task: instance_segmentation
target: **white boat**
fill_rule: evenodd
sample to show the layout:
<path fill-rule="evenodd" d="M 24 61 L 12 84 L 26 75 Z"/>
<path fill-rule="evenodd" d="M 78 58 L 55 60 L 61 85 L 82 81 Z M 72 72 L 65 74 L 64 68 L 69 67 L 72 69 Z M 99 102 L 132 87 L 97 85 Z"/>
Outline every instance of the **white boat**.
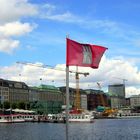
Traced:
<path fill-rule="evenodd" d="M 16 109 L 12 109 L 12 112 L 16 113 L 14 114 L 19 114 L 22 119 L 24 119 L 25 122 L 32 122 L 35 121 L 33 122 L 38 121 L 38 115 L 35 114 L 35 111 L 30 110 Z"/>
<path fill-rule="evenodd" d="M 93 116 L 89 114 L 70 114 L 69 117 L 69 122 L 81 122 L 90 123 L 94 122 L 94 116 Z"/>
<path fill-rule="evenodd" d="M 21 114 L 21 118 L 25 120 L 25 122 L 33 122 L 38 121 L 38 115 L 25 114 Z"/>
<path fill-rule="evenodd" d="M 140 113 L 118 113 L 116 117 L 116 118 L 123 119 L 137 118 L 140 118 Z"/>
<path fill-rule="evenodd" d="M 70 123 L 75 122 L 81 122 L 90 123 L 94 122 L 94 116 L 90 114 L 84 114 L 80 113 L 82 114 L 69 114 L 68 119 Z M 48 121 L 51 122 L 65 122 L 66 120 L 66 114 L 48 114 Z"/>
<path fill-rule="evenodd" d="M 12 123 L 25 122 L 25 120 L 20 116 L 22 115 L 15 114 L 17 115 L 13 114 L 10 114 L 12 115 L 0 115 L 0 123 Z"/>

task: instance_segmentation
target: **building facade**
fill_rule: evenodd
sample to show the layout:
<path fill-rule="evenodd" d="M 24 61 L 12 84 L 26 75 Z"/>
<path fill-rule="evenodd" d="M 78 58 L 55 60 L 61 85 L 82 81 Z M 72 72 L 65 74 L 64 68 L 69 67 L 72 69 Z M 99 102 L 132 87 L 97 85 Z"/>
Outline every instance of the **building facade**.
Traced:
<path fill-rule="evenodd" d="M 62 109 L 63 101 L 63 96 L 61 92 L 58 87 L 47 85 L 41 85 L 37 87 L 30 87 L 29 96 L 30 102 L 31 104 L 31 108 L 42 114 L 46 114 L 51 113 L 51 114 L 56 113 L 60 113 Z"/>
<path fill-rule="evenodd" d="M 116 95 L 116 96 L 121 98 L 125 98 L 125 85 L 123 84 L 115 84 L 113 85 L 109 85 L 108 88 L 108 92 L 112 95 Z"/>
<path fill-rule="evenodd" d="M 133 107 L 140 106 L 140 95 L 134 95 L 130 97 L 130 106 Z"/>
<path fill-rule="evenodd" d="M 74 106 L 75 97 L 76 89 L 72 88 L 69 88 L 69 102 L 72 107 Z M 65 106 L 66 104 L 66 87 L 59 87 L 59 88 L 63 95 L 63 102 Z"/>
<path fill-rule="evenodd" d="M 0 86 L 0 103 L 4 104 L 2 103 L 5 102 L 7 101 L 8 103 L 9 99 L 9 88 L 7 87 Z"/>
<path fill-rule="evenodd" d="M 87 106 L 87 94 L 86 93 L 82 93 L 81 96 L 81 107 L 82 109 L 87 110 L 88 109 Z"/>
<path fill-rule="evenodd" d="M 109 85 L 108 88 L 108 93 L 110 96 L 111 108 L 120 108 L 125 106 L 126 105 L 125 94 L 125 85 L 123 84 L 116 84 L 112 85 Z"/>
<path fill-rule="evenodd" d="M 126 100 L 124 98 L 120 98 L 116 96 L 111 96 L 110 98 L 111 108 L 115 109 L 116 107 L 117 109 L 125 106 L 126 104 Z"/>
<path fill-rule="evenodd" d="M 80 97 L 80 103 L 81 109 L 83 109 L 87 110 L 87 95 L 85 91 L 81 89 L 79 89 Z M 76 89 L 74 88 L 69 88 L 69 98 L 70 106 L 74 107 L 75 106 L 76 96 Z M 59 87 L 60 90 L 63 94 L 64 105 L 66 105 L 66 87 Z"/>
<path fill-rule="evenodd" d="M 29 101 L 29 89 L 27 85 L 23 82 L 13 81 L 8 80 L 0 79 L 0 95 L 1 103 L 2 103 L 6 101 L 12 103 L 25 102 L 25 103 Z"/>
<path fill-rule="evenodd" d="M 103 107 L 108 106 L 108 100 L 107 96 L 103 91 L 99 90 L 87 89 L 89 90 L 85 90 L 87 94 L 87 106 L 88 110 L 94 110 L 99 106 L 105 106 Z"/>

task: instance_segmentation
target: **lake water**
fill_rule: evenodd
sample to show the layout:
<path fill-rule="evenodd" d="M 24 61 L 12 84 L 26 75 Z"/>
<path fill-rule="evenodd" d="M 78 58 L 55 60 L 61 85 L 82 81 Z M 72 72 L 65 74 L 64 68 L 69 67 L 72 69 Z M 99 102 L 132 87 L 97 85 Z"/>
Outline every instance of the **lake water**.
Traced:
<path fill-rule="evenodd" d="M 92 123 L 80 123 L 70 124 L 69 129 L 69 140 L 140 140 L 140 119 L 99 119 Z M 20 123 L 6 124 L 2 123 L 4 124 L 0 124 L 0 140 L 65 140 L 65 128 L 66 130 L 65 124 L 47 123 Z"/>

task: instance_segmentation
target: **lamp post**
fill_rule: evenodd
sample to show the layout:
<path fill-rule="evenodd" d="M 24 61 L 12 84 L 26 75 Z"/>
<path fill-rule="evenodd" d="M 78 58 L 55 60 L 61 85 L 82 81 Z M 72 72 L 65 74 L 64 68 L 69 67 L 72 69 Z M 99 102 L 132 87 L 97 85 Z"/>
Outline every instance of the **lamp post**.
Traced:
<path fill-rule="evenodd" d="M 42 78 L 40 78 L 40 85 L 42 85 Z"/>
<path fill-rule="evenodd" d="M 19 80 L 21 83 L 21 74 L 19 74 Z"/>

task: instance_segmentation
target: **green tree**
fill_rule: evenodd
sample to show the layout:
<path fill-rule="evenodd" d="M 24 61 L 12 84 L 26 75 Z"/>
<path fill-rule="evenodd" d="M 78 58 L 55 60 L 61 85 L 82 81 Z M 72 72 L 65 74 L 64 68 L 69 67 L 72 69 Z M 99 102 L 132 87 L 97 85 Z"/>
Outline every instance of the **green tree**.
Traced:
<path fill-rule="evenodd" d="M 6 101 L 4 101 L 3 106 L 5 109 L 9 109 L 10 107 L 10 102 Z"/>
<path fill-rule="evenodd" d="M 18 107 L 17 103 L 12 103 L 12 109 L 14 109 L 18 108 Z"/>
<path fill-rule="evenodd" d="M 26 109 L 30 110 L 30 103 L 27 103 L 26 105 Z"/>
<path fill-rule="evenodd" d="M 1 110 L 3 106 L 1 102 L 0 105 Z"/>
<path fill-rule="evenodd" d="M 18 108 L 21 109 L 25 109 L 25 102 L 19 102 L 18 104 Z"/>

